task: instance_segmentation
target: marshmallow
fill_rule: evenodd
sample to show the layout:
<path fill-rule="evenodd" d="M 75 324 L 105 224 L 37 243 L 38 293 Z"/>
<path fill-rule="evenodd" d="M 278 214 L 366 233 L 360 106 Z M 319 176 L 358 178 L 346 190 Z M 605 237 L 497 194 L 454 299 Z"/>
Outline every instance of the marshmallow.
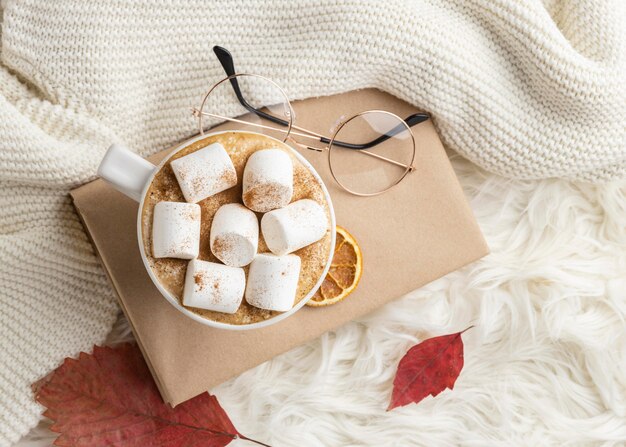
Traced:
<path fill-rule="evenodd" d="M 161 201 L 154 206 L 152 232 L 152 249 L 154 258 L 164 258 L 168 257 L 186 259 L 192 259 L 198 256 L 200 240 L 201 216 L 201 209 L 199 205 L 180 202 L 171 202 Z"/>
<path fill-rule="evenodd" d="M 267 213 L 262 217 L 261 225 L 263 236 L 268 247 L 275 255 L 285 255 L 320 240 L 325 234 L 328 228 L 328 223 L 325 211 L 317 202 L 309 199 L 304 199 L 292 203 L 285 207 Z"/>
<path fill-rule="evenodd" d="M 295 255 L 277 256 L 270 254 L 260 254 L 255 257 L 250 266 L 247 287 L 245 293 L 246 300 L 250 305 L 264 309 L 284 312 L 289 310 L 293 307 L 298 284 L 301 262 L 300 258 Z"/>
<path fill-rule="evenodd" d="M 279 149 L 267 149 L 255 152 L 248 158 L 243 175 L 243 202 L 250 209 L 257 212 L 266 212 L 286 206 L 291 200 L 293 192 L 293 166 L 289 154 Z"/>
<path fill-rule="evenodd" d="M 259 231 L 258 220 L 255 213 L 240 204 L 233 203 L 221 206 L 216 213 L 213 219 L 210 234 L 210 245 L 212 253 L 221 261 L 225 264 L 234 267 L 241 267 L 249 264 L 253 259 L 257 252 Z"/>
<path fill-rule="evenodd" d="M 231 159 L 222 145 L 216 142 L 204 148 L 172 161 L 171 166 L 184 196 L 187 202 L 196 203 L 208 197 L 237 185 L 237 175 Z"/>
<path fill-rule="evenodd" d="M 184 286 L 183 305 L 231 314 L 236 312 L 242 301 L 246 284 L 245 273 L 243 269 L 195 259 L 188 263 Z"/>

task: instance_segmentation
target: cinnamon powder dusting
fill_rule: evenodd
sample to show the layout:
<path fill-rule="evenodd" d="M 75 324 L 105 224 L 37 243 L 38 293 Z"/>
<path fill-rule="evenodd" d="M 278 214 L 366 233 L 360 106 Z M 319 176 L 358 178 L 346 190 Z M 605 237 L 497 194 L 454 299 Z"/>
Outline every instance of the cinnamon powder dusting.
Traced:
<path fill-rule="evenodd" d="M 229 185 L 235 185 L 237 182 L 237 175 L 235 171 L 229 170 L 225 170 L 220 177 L 220 183 L 225 183 Z"/>
<path fill-rule="evenodd" d="M 221 262 L 211 253 L 210 240 L 210 229 L 213 217 L 221 205 L 229 203 L 239 203 L 264 200 L 268 202 L 276 201 L 280 191 L 251 191 L 242 199 L 242 190 L 241 181 L 246 161 L 251 154 L 258 150 L 276 148 L 278 143 L 274 140 L 262 135 L 242 132 L 226 132 L 197 141 L 178 152 L 170 161 L 189 154 L 216 142 L 222 144 L 232 159 L 236 174 L 231 171 L 224 172 L 221 179 L 235 185 L 231 188 L 200 201 L 201 216 L 200 250 L 198 259 L 214 262 Z M 169 201 L 186 202 L 168 161 L 156 174 L 150 187 L 142 211 L 142 236 L 146 253 L 150 253 L 153 208 L 160 201 Z M 294 305 L 307 295 L 320 277 L 330 253 L 331 232 L 327 231 L 326 235 L 319 241 L 295 252 L 301 259 L 301 270 Z M 185 274 L 188 261 L 174 258 L 154 258 L 148 255 L 148 262 L 155 275 L 167 290 L 182 303 Z M 293 191 L 291 202 L 307 198 L 315 201 L 322 205 L 330 222 L 330 213 L 320 184 L 313 175 L 284 145 L 291 158 L 293 165 Z M 269 319 L 281 313 L 257 308 L 250 305 L 244 300 L 235 314 L 228 314 L 190 307 L 189 310 L 207 319 L 230 324 L 248 324 Z M 220 287 L 216 282 L 205 283 L 201 274 L 193 276 L 195 284 L 200 287 Z M 261 233 L 259 233 L 258 253 L 268 253 L 269 251 Z M 215 246 L 219 239 L 213 244 L 216 252 L 228 250 L 224 247 Z M 247 276 L 249 267 L 243 268 Z"/>
<path fill-rule="evenodd" d="M 196 285 L 200 291 L 204 289 L 204 284 L 205 282 L 204 275 L 202 272 L 198 272 L 194 274 L 194 281 Z"/>
<path fill-rule="evenodd" d="M 204 190 L 205 190 L 207 183 L 206 179 L 200 177 L 196 177 L 192 179 L 191 186 L 192 192 L 194 195 L 198 195 Z"/>
<path fill-rule="evenodd" d="M 220 259 L 225 254 L 230 252 L 235 247 L 235 243 L 232 238 L 224 237 L 219 237 L 214 240 L 212 247 L 212 252 L 216 254 Z"/>
<path fill-rule="evenodd" d="M 259 212 L 266 212 L 286 206 L 290 202 L 291 194 L 290 189 L 281 184 L 273 183 L 259 183 L 246 191 L 243 195 L 243 203 L 249 208 Z M 250 182 L 253 184 L 256 182 Z"/>

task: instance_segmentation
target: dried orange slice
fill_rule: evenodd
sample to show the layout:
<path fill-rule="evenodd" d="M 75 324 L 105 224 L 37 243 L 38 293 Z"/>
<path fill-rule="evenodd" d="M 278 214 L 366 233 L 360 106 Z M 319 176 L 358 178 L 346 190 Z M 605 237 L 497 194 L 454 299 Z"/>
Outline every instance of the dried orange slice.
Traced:
<path fill-rule="evenodd" d="M 335 249 L 331 266 L 321 286 L 307 303 L 308 306 L 319 307 L 336 303 L 342 300 L 355 290 L 361 277 L 362 271 L 362 255 L 360 247 L 354 238 L 348 231 L 338 225 L 336 228 L 336 240 Z"/>

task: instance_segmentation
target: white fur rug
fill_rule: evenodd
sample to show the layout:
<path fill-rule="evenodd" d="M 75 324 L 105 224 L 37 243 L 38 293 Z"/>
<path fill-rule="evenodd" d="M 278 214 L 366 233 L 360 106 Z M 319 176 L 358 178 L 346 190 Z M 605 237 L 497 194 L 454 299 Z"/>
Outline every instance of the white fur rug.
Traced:
<path fill-rule="evenodd" d="M 458 156 L 452 156 L 454 165 L 492 251 L 490 256 L 402 298 L 362 320 L 350 324 L 260 366 L 213 390 L 241 432 L 275 446 L 544 445 L 626 445 L 626 333 L 626 182 L 596 186 L 556 180 L 530 181 L 510 180 L 487 173 Z M 477 325 L 464 336 L 466 363 L 455 389 L 413 405 L 386 412 L 397 362 L 409 347 L 425 338 L 462 329 L 472 323 Z M 17 446 L 28 447 L 50 445 L 52 438 L 44 422 Z M 113 342 L 130 338 L 124 319 L 119 321 L 109 340 Z"/>

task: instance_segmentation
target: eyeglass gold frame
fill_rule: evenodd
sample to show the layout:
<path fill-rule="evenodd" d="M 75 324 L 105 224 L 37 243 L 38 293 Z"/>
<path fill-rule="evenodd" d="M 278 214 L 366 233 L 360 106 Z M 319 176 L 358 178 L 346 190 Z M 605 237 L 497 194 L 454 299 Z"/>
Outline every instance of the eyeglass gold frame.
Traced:
<path fill-rule="evenodd" d="M 199 109 L 193 108 L 192 112 L 198 119 L 200 135 L 204 135 L 204 128 L 202 120 L 202 116 L 205 115 L 233 122 L 244 123 L 249 125 L 287 132 L 284 141 L 285 143 L 292 130 L 294 112 L 288 97 L 282 88 L 276 83 L 270 79 L 261 75 L 246 73 L 237 73 L 227 77 L 214 84 L 204 96 Z M 258 124 L 232 118 L 220 115 L 209 113 L 203 111 L 207 100 L 213 91 L 223 83 L 242 76 L 248 76 L 264 80 L 275 86 L 283 96 L 288 107 L 288 112 L 289 124 L 287 130 L 277 129 L 270 126 L 265 126 Z"/>
<path fill-rule="evenodd" d="M 203 116 L 208 116 L 222 120 L 280 132 L 285 134 L 284 142 L 290 141 L 297 146 L 319 152 L 327 151 L 327 160 L 330 173 L 336 183 L 348 193 L 362 197 L 373 197 L 387 192 L 402 182 L 407 175 L 417 169 L 414 165 L 416 150 L 415 136 L 410 127 L 404 120 L 397 115 L 388 111 L 375 109 L 362 111 L 340 122 L 330 138 L 316 132 L 294 125 L 294 110 L 288 97 L 282 88 L 272 80 L 264 76 L 248 73 L 236 73 L 221 80 L 212 86 L 204 96 L 199 108 L 192 108 L 193 115 L 198 118 L 199 132 L 204 136 Z M 344 185 L 338 178 L 331 161 L 331 152 L 338 133 L 351 121 L 370 113 L 382 113 L 393 117 L 403 124 L 410 136 L 412 145 L 412 156 L 408 165 L 363 149 L 348 149 L 360 153 L 365 154 L 406 169 L 397 180 L 385 189 L 372 193 L 364 193 L 356 191 Z M 246 121 L 204 111 L 207 100 L 213 91 L 222 84 L 233 79 L 246 76 L 262 79 L 275 86 L 284 97 L 285 102 L 288 107 L 288 124 L 287 129 Z M 298 136 L 318 140 L 324 139 L 329 140 L 328 144 L 321 148 L 314 147 L 297 142 L 293 136 Z M 297 129 L 296 133 L 291 129 Z"/>

